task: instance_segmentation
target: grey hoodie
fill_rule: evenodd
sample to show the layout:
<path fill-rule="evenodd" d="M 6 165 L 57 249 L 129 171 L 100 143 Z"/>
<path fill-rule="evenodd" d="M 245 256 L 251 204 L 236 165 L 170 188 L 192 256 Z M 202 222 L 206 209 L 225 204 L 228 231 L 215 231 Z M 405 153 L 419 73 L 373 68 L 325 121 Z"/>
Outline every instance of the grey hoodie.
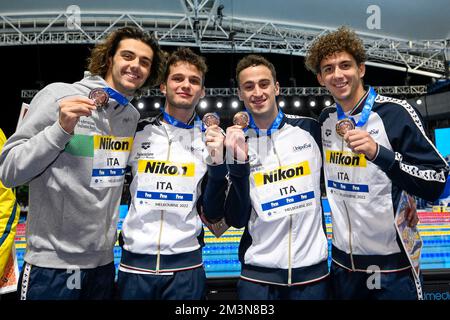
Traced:
<path fill-rule="evenodd" d="M 59 124 L 59 100 L 73 96 L 88 96 L 90 89 L 107 86 L 106 82 L 99 76 L 89 76 L 74 84 L 60 83 L 50 84 L 39 92 L 31 102 L 29 110 L 23 122 L 14 135 L 10 137 L 4 146 L 0 159 L 0 178 L 5 185 L 11 187 L 29 183 L 29 210 L 27 220 L 27 249 L 24 260 L 33 265 L 51 268 L 92 268 L 113 262 L 113 249 L 117 233 L 118 210 L 123 186 L 121 177 L 118 177 L 119 185 L 107 187 L 91 187 L 94 157 L 94 135 L 122 137 L 133 137 L 139 118 L 139 112 L 130 104 L 121 107 L 115 100 L 109 99 L 108 107 L 100 111 L 94 111 L 91 117 L 81 117 L 76 127 L 73 135 L 66 133 Z"/>

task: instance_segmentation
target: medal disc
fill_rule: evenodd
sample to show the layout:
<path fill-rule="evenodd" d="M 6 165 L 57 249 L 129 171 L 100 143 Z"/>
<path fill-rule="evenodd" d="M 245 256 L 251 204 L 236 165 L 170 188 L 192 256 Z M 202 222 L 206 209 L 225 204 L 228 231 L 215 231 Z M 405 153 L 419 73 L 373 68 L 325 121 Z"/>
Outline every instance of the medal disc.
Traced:
<path fill-rule="evenodd" d="M 336 132 L 339 136 L 343 137 L 347 132 L 347 131 L 355 129 L 355 125 L 354 122 L 349 119 L 342 119 L 344 120 L 339 120 L 336 125 Z"/>
<path fill-rule="evenodd" d="M 101 88 L 94 88 L 96 89 L 92 89 L 89 94 L 89 98 L 93 100 L 97 108 L 105 107 L 107 105 L 109 98 L 109 96 L 107 92 L 106 92 Z"/>
<path fill-rule="evenodd" d="M 207 113 L 203 116 L 202 120 L 203 124 L 207 127 L 209 127 L 213 125 L 219 125 L 220 123 L 220 119 L 217 113 Z"/>
<path fill-rule="evenodd" d="M 233 118 L 233 123 L 234 125 L 238 125 L 243 129 L 245 129 L 249 124 L 249 118 L 247 113 L 243 111 L 240 111 L 235 114 Z"/>

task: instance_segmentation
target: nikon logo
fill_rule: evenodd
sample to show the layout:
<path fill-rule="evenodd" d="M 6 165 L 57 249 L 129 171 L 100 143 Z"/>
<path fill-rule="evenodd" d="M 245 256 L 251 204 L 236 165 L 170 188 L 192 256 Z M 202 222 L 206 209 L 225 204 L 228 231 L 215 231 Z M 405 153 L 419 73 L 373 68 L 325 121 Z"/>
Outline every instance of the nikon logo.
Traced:
<path fill-rule="evenodd" d="M 195 167 L 194 163 L 174 163 L 165 161 L 143 160 L 139 160 L 138 165 L 138 172 L 143 173 L 160 175 L 169 176 L 180 176 L 193 177 L 195 172 Z"/>
<path fill-rule="evenodd" d="M 100 138 L 100 144 L 99 148 L 101 149 L 110 150 L 128 150 L 129 146 L 129 143 L 125 141 L 114 141 L 113 139 L 109 138 Z"/>
<path fill-rule="evenodd" d="M 310 175 L 310 169 L 307 161 L 298 164 L 276 168 L 277 169 L 265 172 L 258 172 L 254 174 L 254 178 L 256 186 L 259 186 L 297 178 L 306 175 Z"/>
<path fill-rule="evenodd" d="M 132 138 L 119 138 L 111 136 L 94 136 L 94 145 L 95 149 L 107 150 L 118 151 L 129 151 L 131 150 L 132 142 Z"/>
<path fill-rule="evenodd" d="M 343 166 L 358 167 L 366 167 L 367 163 L 364 155 L 361 154 L 359 155 L 349 152 L 331 151 L 327 150 L 329 151 L 326 151 L 326 162 Z"/>

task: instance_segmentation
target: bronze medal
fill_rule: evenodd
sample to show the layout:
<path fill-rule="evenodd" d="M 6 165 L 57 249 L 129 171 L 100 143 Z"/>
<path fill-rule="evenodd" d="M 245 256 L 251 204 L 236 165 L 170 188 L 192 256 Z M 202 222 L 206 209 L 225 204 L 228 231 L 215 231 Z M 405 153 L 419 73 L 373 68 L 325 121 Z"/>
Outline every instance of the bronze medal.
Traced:
<path fill-rule="evenodd" d="M 94 104 L 96 105 L 97 109 L 101 108 L 106 106 L 109 100 L 109 96 L 107 92 L 106 92 L 101 88 L 95 88 L 90 91 L 89 96 L 90 99 L 94 100 Z"/>
<path fill-rule="evenodd" d="M 207 127 L 209 127 L 213 125 L 219 125 L 220 123 L 220 118 L 217 113 L 207 113 L 203 116 L 202 120 L 203 124 Z"/>
<path fill-rule="evenodd" d="M 205 126 L 205 127 L 209 127 L 213 125 L 219 125 L 220 123 L 220 118 L 217 113 L 207 113 L 203 116 L 202 121 Z M 215 157 L 215 150 L 211 150 L 210 153 L 211 157 Z M 213 164 L 215 163 L 214 161 Z"/>
<path fill-rule="evenodd" d="M 347 132 L 347 131 L 355 129 L 355 125 L 354 122 L 347 118 L 345 119 L 339 120 L 336 124 L 336 132 L 339 136 L 343 137 Z"/>
<path fill-rule="evenodd" d="M 243 111 L 240 111 L 235 114 L 233 118 L 233 124 L 236 125 L 240 126 L 243 130 L 244 129 L 249 125 L 249 117 L 247 113 Z"/>

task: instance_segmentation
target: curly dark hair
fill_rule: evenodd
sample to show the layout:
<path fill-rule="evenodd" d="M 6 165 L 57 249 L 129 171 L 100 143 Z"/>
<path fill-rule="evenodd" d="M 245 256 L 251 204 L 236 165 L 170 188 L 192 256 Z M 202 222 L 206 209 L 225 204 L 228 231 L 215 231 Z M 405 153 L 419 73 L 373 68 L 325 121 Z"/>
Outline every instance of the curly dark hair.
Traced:
<path fill-rule="evenodd" d="M 238 85 L 239 83 L 239 76 L 240 72 L 245 69 L 252 66 L 257 66 L 262 65 L 267 67 L 271 72 L 271 73 L 275 84 L 276 82 L 276 71 L 274 65 L 265 58 L 263 56 L 252 54 L 251 54 L 242 58 L 238 63 L 236 69 L 236 78 Z"/>
<path fill-rule="evenodd" d="M 202 86 L 204 86 L 205 81 L 205 77 L 208 70 L 206 63 L 205 58 L 193 52 L 190 48 L 181 47 L 176 50 L 168 55 L 164 73 L 164 82 L 167 82 L 168 77 L 170 73 L 170 67 L 180 62 L 186 62 L 196 67 L 202 74 Z"/>
<path fill-rule="evenodd" d="M 149 76 L 141 88 L 136 91 L 136 95 L 138 95 L 144 90 L 152 86 L 158 85 L 161 81 L 165 63 L 165 56 L 164 51 L 162 51 L 154 37 L 148 33 L 134 27 L 123 27 L 111 32 L 104 41 L 98 44 L 91 50 L 91 54 L 87 61 L 88 63 L 88 70 L 93 75 L 98 75 L 104 78 L 106 76 L 109 66 L 108 62 L 115 54 L 120 42 L 124 39 L 134 39 L 142 41 L 152 49 L 153 53 L 153 58 Z"/>
<path fill-rule="evenodd" d="M 362 40 L 356 35 L 356 33 L 347 27 L 341 26 L 335 31 L 324 35 L 318 38 L 313 42 L 306 55 L 305 62 L 306 68 L 316 74 L 320 74 L 320 64 L 322 60 L 338 52 L 346 52 L 353 56 L 358 65 L 366 61 L 366 54 Z"/>

